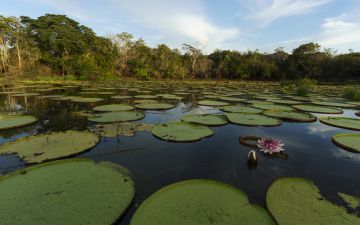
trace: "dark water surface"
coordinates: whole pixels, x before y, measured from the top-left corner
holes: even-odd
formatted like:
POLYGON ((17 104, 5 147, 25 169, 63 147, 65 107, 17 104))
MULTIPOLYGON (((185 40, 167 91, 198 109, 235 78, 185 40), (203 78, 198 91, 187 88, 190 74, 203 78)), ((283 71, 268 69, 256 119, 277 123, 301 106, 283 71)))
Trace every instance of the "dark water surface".
MULTIPOLYGON (((313 123, 297 123, 283 122, 281 126, 273 127, 250 127, 231 124, 213 128, 215 135, 197 142, 183 143, 166 142, 155 137, 150 132, 139 132, 133 137, 102 138, 100 143, 94 148, 76 157, 88 157, 98 161, 104 160, 120 164, 126 167, 131 171, 136 187, 136 197, 129 211, 118 224, 123 225, 128 225, 133 213, 138 205, 147 197, 163 186, 186 179, 203 178, 226 182, 243 190, 249 197, 251 203, 255 203, 265 207, 265 200, 267 188, 276 178, 290 176, 307 178, 313 180, 327 199, 338 204, 345 206, 344 202, 337 196, 337 191, 360 197, 360 154, 349 152, 338 147, 331 142, 332 135, 339 133, 359 133, 359 132, 328 126, 317 121, 313 123), (250 169, 247 164, 247 154, 251 148, 239 144, 238 137, 247 135, 276 137, 281 139, 285 143, 286 157, 270 157, 258 152, 258 163, 256 168, 250 169)), ((37 97, 12 97, 8 94, 2 94, 0 98, 0 112, 23 111, 40 119, 36 124, 23 128, 0 131, 0 145, 25 136, 53 131, 82 130, 94 127, 94 123, 88 122, 86 117, 72 114, 76 111, 89 110, 94 106, 110 103, 132 102, 132 100, 114 100, 109 98, 105 101, 98 103, 72 103, 68 101, 56 101, 48 99, 41 99, 37 97)), ((177 104, 176 108, 164 111, 146 111, 146 116, 143 120, 135 122, 162 123, 173 120, 179 120, 183 114, 199 112, 223 113, 216 108, 196 105, 197 94, 192 94, 177 104)), ((16 156, 0 156, 0 175, 26 166, 16 156)), ((80 88, 74 88, 70 90, 54 90, 45 94, 65 94, 72 95, 77 94, 80 88)), ((355 117, 355 110, 344 109, 344 115, 348 117, 355 117)), ((135 95, 131 92, 117 90, 115 95, 124 94, 135 95)), ((112 95, 101 95, 101 97, 108 97, 112 95)))

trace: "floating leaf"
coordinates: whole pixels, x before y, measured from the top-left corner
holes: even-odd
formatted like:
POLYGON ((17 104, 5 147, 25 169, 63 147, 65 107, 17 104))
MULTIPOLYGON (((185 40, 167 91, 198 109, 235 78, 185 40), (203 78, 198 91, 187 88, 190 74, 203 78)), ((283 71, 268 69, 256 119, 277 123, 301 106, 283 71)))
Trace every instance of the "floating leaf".
POLYGON ((275 110, 266 110, 262 113, 268 116, 279 118, 284 119, 282 120, 287 120, 301 122, 313 122, 317 120, 317 117, 314 116, 308 113, 302 112, 291 111, 275 110))
POLYGON ((187 114, 189 115, 185 115, 182 117, 182 121, 187 122, 196 123, 211 126, 218 126, 227 124, 228 122, 225 116, 221 115, 205 114, 187 114))
POLYGON ((139 109, 150 110, 163 110, 170 109, 175 107, 175 105, 164 103, 143 103, 139 104, 136 104, 135 107, 139 109))
POLYGON ((0 218, 1 224, 22 225, 42 225, 49 224, 54 225, 73 224, 102 225, 109 225, 114 224, 126 210, 132 201, 135 193, 133 180, 128 176, 129 172, 124 168, 116 164, 105 162, 101 162, 97 163, 89 159, 83 159, 77 158, 75 159, 62 160, 45 163, 19 170, 4 176, 0 177, 0 218))
POLYGON ((160 125, 156 125, 152 130, 152 134, 161 139, 169 141, 183 142, 196 141, 209 136, 213 135, 213 131, 208 127, 204 125, 184 122, 173 122, 169 123, 160 125))
POLYGON ((264 110, 251 107, 247 106, 236 105, 233 105, 229 106, 224 106, 219 109, 226 112, 239 113, 253 113, 257 114, 258 113, 262 113, 264 110))
POLYGON ((108 105, 104 105, 98 106, 94 108, 93 109, 93 110, 98 111, 106 111, 110 112, 113 111, 126 111, 133 110, 134 108, 133 106, 125 104, 110 104, 108 105))
POLYGON ((90 132, 84 131, 69 131, 65 132, 52 133, 41 135, 31 136, 19 139, 15 141, 6 143, 0 147, 0 154, 14 154, 18 155, 21 159, 28 163, 38 163, 51 160, 56 159, 67 157, 78 154, 87 150, 95 146, 99 141, 99 137, 95 134, 90 132))
POLYGON ((350 104, 344 103, 333 102, 319 101, 312 101, 311 103, 318 105, 328 106, 337 107, 350 108, 357 107, 355 106, 350 104))
POLYGON ((358 152, 360 153, 360 134, 337 134, 332 137, 332 141, 337 145, 343 148, 351 151, 358 152))
POLYGON ((88 98, 76 97, 78 98, 69 99, 73 102, 80 103, 91 103, 98 102, 104 100, 101 98, 88 98))
POLYGON ((305 104, 303 105, 294 105, 292 106, 293 108, 308 112, 318 113, 333 114, 340 114, 344 112, 341 109, 326 107, 314 105, 309 104, 305 104))
POLYGON ((151 124, 139 123, 131 123, 126 122, 122 123, 108 124, 98 126, 99 132, 102 136, 109 137, 115 137, 119 135, 122 135, 130 137, 130 136, 134 136, 137 131, 147 131, 151 132, 152 128, 156 125, 151 124))
POLYGON ((0 130, 2 130, 20 127, 29 125, 34 123, 38 120, 36 118, 32 116, 18 115, 12 115, 8 116, 0 115, 0 130))
POLYGON ((360 119, 344 117, 320 117, 320 121, 325 124, 330 125, 337 127, 348 129, 356 130, 360 130, 360 119))
POLYGON ((344 193, 340 193, 339 191, 338 195, 348 204, 348 206, 354 209, 358 207, 360 207, 360 198, 358 197, 352 196, 344 193))
POLYGON ((142 203, 135 213, 131 221, 130 225, 201 225, 256 225, 275 225, 275 223, 266 210, 259 206, 250 204, 245 193, 234 187, 224 183, 208 180, 188 180, 169 185, 157 191, 142 203))
POLYGON ((275 118, 268 117, 264 115, 255 114, 243 113, 225 113, 225 114, 230 122, 233 123, 241 125, 252 126, 277 126, 281 124, 281 121, 275 118))
POLYGON ((222 106, 229 105, 229 103, 227 102, 222 101, 206 100, 202 100, 204 101, 199 101, 198 103, 199 105, 212 106, 222 106))
POLYGON ((349 225, 360 224, 360 218, 353 214, 348 214, 345 208, 337 206, 323 198, 319 192, 319 190, 311 180, 300 178, 280 178, 273 183, 268 190, 266 197, 266 201, 267 207, 279 225, 318 225, 322 224, 343 225, 349 225))
POLYGON ((254 103, 256 104, 252 104, 252 108, 253 107, 265 110, 277 110, 290 111, 294 110, 294 109, 288 106, 272 104, 254 103))
POLYGON ((98 114, 93 115, 95 116, 88 117, 88 120, 94 122, 104 123, 123 122, 139 120, 145 117, 145 116, 143 113, 134 111, 121 111, 119 112, 109 112, 98 114))

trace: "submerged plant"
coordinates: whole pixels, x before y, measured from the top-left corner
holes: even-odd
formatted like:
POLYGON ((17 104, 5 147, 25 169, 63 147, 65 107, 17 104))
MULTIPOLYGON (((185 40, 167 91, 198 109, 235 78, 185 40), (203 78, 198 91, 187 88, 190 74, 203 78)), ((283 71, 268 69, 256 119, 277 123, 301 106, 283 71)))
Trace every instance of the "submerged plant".
POLYGON ((274 153, 278 153, 282 151, 284 151, 284 149, 282 148, 284 145, 281 140, 277 139, 269 138, 262 138, 258 140, 258 144, 257 145, 259 149, 260 147, 260 151, 262 151, 265 153, 273 154, 274 153))

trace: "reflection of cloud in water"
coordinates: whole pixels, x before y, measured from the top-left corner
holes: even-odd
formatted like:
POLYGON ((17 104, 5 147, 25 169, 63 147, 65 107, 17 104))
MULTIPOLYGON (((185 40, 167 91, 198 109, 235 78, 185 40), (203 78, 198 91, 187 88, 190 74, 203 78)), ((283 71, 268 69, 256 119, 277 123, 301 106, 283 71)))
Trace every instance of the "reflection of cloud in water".
POLYGON ((326 125, 320 124, 312 124, 308 126, 308 134, 314 134, 319 136, 324 139, 329 137, 329 136, 328 132, 333 131, 338 129, 338 128, 326 125))
POLYGON ((334 143, 334 147, 332 148, 330 148, 330 150, 332 154, 335 158, 345 158, 349 160, 354 160, 352 161, 360 162, 360 154, 358 153, 348 151, 339 147, 337 147, 334 143))

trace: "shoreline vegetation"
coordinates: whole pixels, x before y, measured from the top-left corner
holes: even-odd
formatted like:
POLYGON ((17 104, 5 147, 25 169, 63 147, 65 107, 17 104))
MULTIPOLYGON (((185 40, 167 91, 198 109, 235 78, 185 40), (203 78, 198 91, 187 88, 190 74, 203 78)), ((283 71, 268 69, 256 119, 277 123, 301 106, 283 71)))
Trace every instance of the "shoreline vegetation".
POLYGON ((348 53, 338 53, 333 49, 322 48, 318 43, 309 43, 301 45, 288 54, 283 48, 279 47, 272 53, 267 53, 249 50, 244 52, 218 49, 210 53, 205 53, 204 48, 196 45, 184 44, 181 49, 171 49, 166 44, 161 44, 154 48, 148 47, 143 39, 136 39, 130 34, 126 32, 105 37, 98 36, 91 28, 84 26, 64 15, 46 14, 35 19, 26 16, 16 17, 10 17, 0 16, 0 77, 21 77, 21 79, 58 80, 114 81, 120 78, 147 80, 222 80, 285 81, 290 80, 298 82, 313 80, 320 82, 345 83, 360 83, 360 53, 349 49, 348 53))

